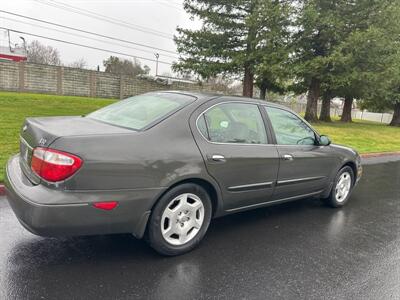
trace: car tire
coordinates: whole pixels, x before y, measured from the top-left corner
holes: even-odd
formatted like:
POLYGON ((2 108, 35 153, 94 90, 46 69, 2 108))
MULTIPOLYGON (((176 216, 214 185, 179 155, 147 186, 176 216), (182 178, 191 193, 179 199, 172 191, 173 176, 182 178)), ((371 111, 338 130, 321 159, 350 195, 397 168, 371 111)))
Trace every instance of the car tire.
POLYGON ((153 209, 149 221, 146 234, 147 240, 152 248, 162 255, 173 256, 183 254, 192 250, 200 243, 206 233, 211 220, 212 210, 212 206, 210 197, 204 188, 198 185, 190 183, 186 183, 177 186, 166 192, 159 200, 153 209))
POLYGON ((350 197, 352 190, 354 186, 355 179, 354 178, 354 173, 351 167, 347 166, 341 168, 337 174, 334 181, 330 195, 326 198, 324 200, 328 205, 334 208, 338 208, 344 206, 348 201, 350 197))

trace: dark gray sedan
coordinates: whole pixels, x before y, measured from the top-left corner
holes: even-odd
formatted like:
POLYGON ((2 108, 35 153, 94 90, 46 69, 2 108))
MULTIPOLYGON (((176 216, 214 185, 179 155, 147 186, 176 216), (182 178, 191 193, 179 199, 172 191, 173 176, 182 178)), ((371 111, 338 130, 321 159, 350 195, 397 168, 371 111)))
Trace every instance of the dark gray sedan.
POLYGON ((131 233, 138 238, 146 237, 153 248, 164 255, 177 255, 193 249, 203 239, 212 218, 246 210, 308 197, 320 197, 333 207, 342 207, 348 200, 352 189, 360 178, 362 172, 359 155, 352 149, 331 144, 328 138, 320 135, 303 119, 285 107, 255 99, 184 92, 154 92, 126 99, 84 116, 68 117, 27 118, 23 125, 20 136, 20 153, 9 160, 6 169, 6 182, 7 196, 11 206, 23 226, 33 233, 44 236, 82 235, 121 233, 131 233))

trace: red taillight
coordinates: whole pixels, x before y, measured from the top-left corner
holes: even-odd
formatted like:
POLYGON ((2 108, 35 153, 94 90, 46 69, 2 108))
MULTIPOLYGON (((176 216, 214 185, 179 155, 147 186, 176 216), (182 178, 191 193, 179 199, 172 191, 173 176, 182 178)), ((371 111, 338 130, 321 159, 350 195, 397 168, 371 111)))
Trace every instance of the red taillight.
POLYGON ((44 179, 48 181, 53 182, 61 181, 66 179, 72 175, 81 167, 82 163, 82 159, 74 155, 60 151, 48 148, 44 148, 38 147, 33 150, 32 158, 31 163, 31 167, 34 172, 44 179))

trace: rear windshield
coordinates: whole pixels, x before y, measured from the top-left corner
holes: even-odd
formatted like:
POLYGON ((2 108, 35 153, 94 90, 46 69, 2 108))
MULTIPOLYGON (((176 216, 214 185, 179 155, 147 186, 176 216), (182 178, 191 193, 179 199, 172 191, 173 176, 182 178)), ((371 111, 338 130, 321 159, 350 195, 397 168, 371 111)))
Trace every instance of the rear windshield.
POLYGON ((155 93, 151 94, 146 94, 133 97, 126 99, 105 107, 86 116, 89 118, 108 123, 113 125, 120 126, 136 130, 140 130, 154 123, 175 112, 186 105, 194 101, 194 97, 186 95, 170 93, 155 93))

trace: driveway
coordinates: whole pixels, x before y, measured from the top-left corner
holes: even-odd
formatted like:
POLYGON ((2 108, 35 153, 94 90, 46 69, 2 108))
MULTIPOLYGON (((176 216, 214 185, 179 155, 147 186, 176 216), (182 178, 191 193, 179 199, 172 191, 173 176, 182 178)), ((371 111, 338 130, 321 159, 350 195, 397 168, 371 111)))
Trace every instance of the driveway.
POLYGON ((323 206, 319 200, 311 199, 251 211, 214 220, 204 241, 198 249, 184 256, 169 258, 159 256, 143 242, 126 235, 68 238, 57 239, 36 237, 23 229, 14 216, 7 202, 0 198, 0 299, 267 299, 400 299, 400 161, 384 163, 380 159, 366 161, 363 178, 346 208, 336 210, 323 206))

